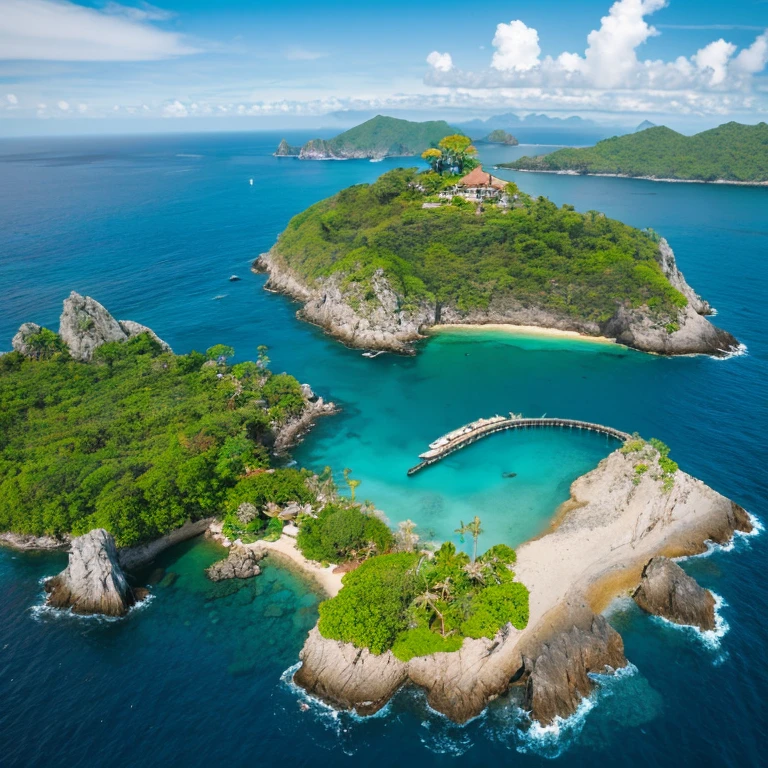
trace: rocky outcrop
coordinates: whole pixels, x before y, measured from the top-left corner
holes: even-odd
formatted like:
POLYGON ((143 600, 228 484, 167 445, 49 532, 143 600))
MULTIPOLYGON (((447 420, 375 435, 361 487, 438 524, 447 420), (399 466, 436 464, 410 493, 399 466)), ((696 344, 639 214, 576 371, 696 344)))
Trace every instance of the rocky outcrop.
POLYGON ((302 385, 302 392, 305 403, 301 414, 278 427, 275 432, 275 440, 272 450, 275 455, 283 454, 298 442, 311 428, 317 419, 337 413, 338 409, 333 402, 325 402, 322 397, 316 396, 308 385, 302 385), (309 390, 309 394, 304 390, 305 386, 309 390))
POLYGON ((91 298, 83 296, 73 291, 65 301, 60 319, 59 335, 68 348, 73 359, 81 361, 89 361, 98 347, 107 342, 119 342, 142 333, 148 333, 167 351, 171 351, 171 347, 161 340, 151 329, 132 321, 118 321, 98 302, 91 298))
POLYGON ((21 551, 37 551, 66 549, 70 544, 71 538, 68 534, 61 537, 44 535, 40 536, 36 536, 27 534, 19 534, 11 532, 0 533, 0 544, 21 551))
POLYGON ((355 283, 343 287, 343 275, 337 273, 309 284, 287 265, 276 249, 261 255, 254 265, 254 270, 270 273, 265 288, 289 295, 304 304, 297 316, 321 327, 343 343, 351 347, 384 350, 400 353, 413 353, 413 343, 422 338, 425 331, 434 324, 503 324, 526 325, 574 331, 587 335, 614 337, 618 342, 642 351, 666 355, 695 354, 727 355, 738 348, 738 341, 730 334, 712 325, 705 317, 712 309, 688 285, 676 265, 673 252, 663 238, 659 245, 659 263, 671 284, 685 296, 689 303, 672 318, 657 316, 646 308, 635 308, 619 305, 611 318, 601 324, 544 308, 523 304, 510 295, 495 295, 486 309, 463 311, 449 305, 436 305, 425 302, 405 307, 381 268, 373 275, 370 291, 355 283))
POLYGON ((301 147, 293 146, 288 143, 286 139, 282 139, 273 156, 280 157, 298 157, 301 151, 301 147))
POLYGON ((594 616, 590 627, 586 630, 574 626, 569 631, 561 633, 543 646, 539 655, 534 659, 526 659, 526 669, 527 677, 523 705, 533 719, 544 725, 550 724, 556 717, 567 717, 575 712, 583 698, 588 697, 596 685, 590 674, 612 672, 625 666, 627 662, 621 637, 608 623, 602 615, 594 616))
POLYGON ((229 552, 228 557, 215 563, 204 571, 207 577, 214 582, 229 579, 246 579, 261 574, 261 569, 258 563, 264 558, 266 553, 252 547, 247 547, 234 543, 229 552))
POLYGON ((381 709, 407 680, 407 665, 399 660, 389 651, 377 656, 366 649, 359 649, 351 644, 323 638, 316 626, 311 630, 300 655, 302 664, 294 676, 294 681, 305 690, 338 708, 346 710, 354 710, 361 715, 370 715, 381 709))
POLYGON ((41 326, 28 322, 21 325, 18 331, 14 336, 12 340, 12 347, 14 351, 18 352, 26 357, 34 357, 35 351, 29 343, 29 338, 41 332, 41 326))
POLYGON ((100 614, 117 617, 125 615, 137 599, 128 583, 119 563, 113 537, 105 529, 96 529, 72 540, 68 566, 62 573, 46 581, 45 588, 48 595, 47 604, 55 608, 70 609, 76 614, 100 614))
POLYGON ((703 630, 713 630, 715 626, 715 601, 711 592, 703 588, 676 563, 665 557, 655 557, 644 567, 641 583, 632 596, 636 603, 646 612, 663 617, 677 624, 696 626, 703 630))

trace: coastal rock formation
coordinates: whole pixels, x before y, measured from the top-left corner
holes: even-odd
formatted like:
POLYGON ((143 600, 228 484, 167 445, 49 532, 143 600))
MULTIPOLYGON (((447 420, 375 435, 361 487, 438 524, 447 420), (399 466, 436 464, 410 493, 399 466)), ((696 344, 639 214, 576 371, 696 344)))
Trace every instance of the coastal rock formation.
POLYGON ((47 604, 55 608, 68 609, 77 614, 103 614, 109 616, 123 616, 137 600, 120 566, 113 537, 105 529, 95 529, 72 540, 68 566, 62 573, 45 582, 45 588, 48 593, 47 604))
POLYGON ((32 357, 36 351, 29 345, 29 338, 41 332, 41 326, 28 322, 21 325, 18 331, 14 336, 12 340, 12 346, 13 350, 27 357, 32 357))
POLYGON ((539 655, 534 660, 526 659, 526 669, 528 673, 523 705, 533 719, 544 725, 550 724, 556 717, 567 717, 576 711, 582 699, 589 696, 596 684, 589 674, 612 672, 627 665, 622 638, 608 623, 602 615, 596 615, 587 631, 574 626, 570 631, 561 633, 548 643, 544 644, 539 655))
POLYGON ((301 147, 293 146, 288 143, 286 139, 282 139, 273 156, 280 157, 298 157, 301 151, 301 147))
POLYGON ((354 709, 359 715, 370 715, 380 710, 407 680, 407 664, 398 660, 390 651, 376 656, 366 649, 359 649, 351 644, 323 638, 316 626, 310 632, 300 656, 302 664, 294 676, 294 681, 308 692, 341 709, 347 710, 354 709))
POLYGON ((665 557, 655 557, 644 568, 641 583, 633 595, 635 602, 646 612, 661 616, 677 624, 696 626, 703 630, 713 630, 715 626, 715 601, 711 592, 703 588, 676 563, 665 557))
POLYGON ((95 349, 107 342, 124 341, 131 337, 147 332, 167 351, 171 351, 171 347, 161 340, 151 329, 132 321, 118 321, 98 302, 91 298, 83 296, 73 291, 65 301, 60 319, 59 335, 68 348, 73 359, 81 361, 89 361, 92 357, 95 349))
POLYGON ((376 349, 408 354, 413 352, 413 345, 429 327, 438 324, 503 324, 526 325, 574 331, 587 335, 612 337, 621 343, 639 350, 663 355, 698 354, 724 355, 738 349, 738 341, 730 334, 712 325, 704 316, 711 313, 711 307, 695 293, 677 267, 673 252, 663 238, 659 244, 659 263, 671 284, 687 298, 688 304, 679 310, 674 325, 653 315, 647 308, 630 308, 620 304, 611 318, 601 323, 581 319, 531 305, 524 305, 510 296, 499 295, 492 299, 487 309, 463 311, 449 305, 436 305, 425 302, 403 310, 401 299, 380 268, 371 279, 372 293, 364 295, 362 287, 355 283, 343 287, 343 276, 337 273, 309 285, 278 256, 275 249, 260 256, 254 264, 254 270, 269 272, 266 289, 284 293, 303 303, 299 317, 319 326, 346 345, 359 348, 376 349))
POLYGON ((278 428, 275 433, 275 441, 272 449, 274 454, 279 455, 284 453, 299 441, 304 434, 309 430, 317 419, 323 416, 332 415, 339 411, 333 402, 324 402, 322 397, 316 396, 309 386, 305 384, 302 387, 302 395, 304 399, 304 407, 300 415, 290 420, 278 428))
POLYGON ((61 538, 47 535, 37 536, 26 534, 19 534, 11 532, 4 532, 0 534, 0 545, 4 545, 16 550, 23 551, 53 550, 64 549, 69 546, 71 539, 70 535, 66 535, 61 538))
POLYGON ((253 548, 236 544, 231 547, 227 558, 215 563, 204 571, 206 575, 211 581, 218 581, 235 578, 244 579, 259 575, 262 571, 258 564, 265 556, 265 552, 253 548))
POLYGON ((302 665, 293 677, 297 684, 335 706, 368 715, 380 709, 399 687, 409 682, 422 687, 431 706, 459 723, 480 714, 486 705, 513 685, 524 686, 524 702, 533 719, 544 723, 572 714, 595 685, 588 675, 618 669, 626 665, 621 637, 599 614, 613 598, 639 585, 645 564, 663 553, 673 556, 704 552, 708 541, 727 542, 736 531, 748 532, 753 528, 747 513, 738 505, 679 469, 671 473, 659 464, 660 456, 655 447, 640 441, 637 450, 617 450, 571 485, 571 500, 565 504, 554 530, 521 546, 517 551, 516 578, 530 589, 529 624, 521 632, 508 626, 492 640, 466 640, 459 651, 414 658, 405 664, 388 652, 375 657, 366 650, 322 637, 316 627, 311 631, 300 656, 302 665))

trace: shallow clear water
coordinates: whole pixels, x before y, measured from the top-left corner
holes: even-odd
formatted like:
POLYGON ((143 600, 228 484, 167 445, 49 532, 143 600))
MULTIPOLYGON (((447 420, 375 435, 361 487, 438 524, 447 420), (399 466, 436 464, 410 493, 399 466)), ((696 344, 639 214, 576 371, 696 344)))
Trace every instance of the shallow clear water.
MULTIPOLYGON (((363 482, 358 490, 397 521, 411 516, 425 537, 449 538, 461 519, 479 513, 486 529, 480 547, 501 539, 516 544, 543 530, 571 482, 613 448, 605 438, 568 432, 506 433, 489 438, 410 479, 404 474, 431 439, 475 417, 510 411, 584 418, 666 440, 682 467, 761 516, 768 500, 763 435, 768 425, 768 345, 765 341, 768 233, 765 215, 768 190, 507 173, 527 191, 656 229, 669 239, 689 282, 720 310, 716 321, 748 345, 749 355, 725 361, 697 358, 665 360, 606 345, 482 331, 440 335, 423 344, 419 356, 366 358, 327 339, 319 330, 294 319, 295 304, 262 290, 264 277, 249 273, 250 261, 269 247, 292 214, 342 187, 374 178, 399 161, 306 163, 269 157, 280 136, 258 134, 0 142, 0 276, 6 289, 0 312, 0 348, 24 320, 56 325, 61 300, 73 289, 93 295, 119 316, 152 326, 179 351, 228 342, 245 358, 266 342, 275 370, 288 370, 343 406, 341 415, 321 421, 295 455, 306 466, 350 467, 363 482)), ((721 611, 731 628, 715 650, 628 607, 612 614, 638 672, 610 684, 581 725, 557 739, 520 740, 514 707, 502 703, 463 729, 428 713, 420 696, 405 692, 383 716, 362 723, 315 707, 305 712, 279 675, 295 662, 307 627, 314 623, 316 599, 304 584, 275 566, 261 580, 283 579, 279 600, 257 585, 214 599, 200 571, 218 554, 207 544, 188 545, 166 555, 166 568, 182 574, 173 586, 155 585, 153 601, 124 621, 109 624, 36 615, 28 609, 40 601, 38 579, 61 568, 62 557, 0 554, 0 746, 9 764, 61 765, 127 763, 204 765, 215 761, 275 763, 283 754, 299 765, 356 761, 432 765, 462 753, 464 765, 502 760, 535 763, 558 752, 567 765, 610 759, 628 764, 758 764, 758 746, 768 730, 760 702, 768 677, 757 650, 765 644, 768 594, 764 585, 765 536, 723 552, 685 565, 728 603, 721 611), (275 600, 288 606, 282 616, 266 616, 275 600)), ((483 148, 490 163, 531 151, 519 148, 483 148)))

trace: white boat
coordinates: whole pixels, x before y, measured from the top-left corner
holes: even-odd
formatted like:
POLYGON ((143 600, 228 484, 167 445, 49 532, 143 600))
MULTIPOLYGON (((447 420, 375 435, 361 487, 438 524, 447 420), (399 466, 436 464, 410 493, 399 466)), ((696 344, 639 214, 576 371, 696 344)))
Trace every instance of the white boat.
POLYGON ((385 351, 383 350, 380 350, 376 351, 367 351, 363 353, 362 352, 362 356, 368 358, 373 359, 385 353, 385 351))
POLYGON ((252 186, 253 186, 254 182, 253 178, 252 178, 250 179, 249 180, 249 185, 252 186))

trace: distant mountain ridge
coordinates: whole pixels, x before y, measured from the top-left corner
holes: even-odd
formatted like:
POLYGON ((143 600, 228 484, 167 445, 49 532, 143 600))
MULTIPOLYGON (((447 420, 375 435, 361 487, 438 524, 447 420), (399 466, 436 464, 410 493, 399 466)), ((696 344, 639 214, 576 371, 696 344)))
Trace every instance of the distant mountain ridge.
POLYGON ((587 174, 598 174, 666 180, 756 184, 768 184, 768 124, 748 125, 731 122, 688 137, 664 126, 655 126, 638 132, 600 141, 595 146, 581 149, 569 148, 538 157, 526 157, 498 166, 519 170, 587 174))
POLYGON ((457 131, 444 121, 415 122, 379 115, 330 139, 312 139, 301 147, 290 146, 284 138, 275 152, 275 156, 294 157, 317 160, 328 159, 366 159, 377 160, 385 157, 416 156, 431 147, 436 147, 439 141, 446 136, 457 131))

